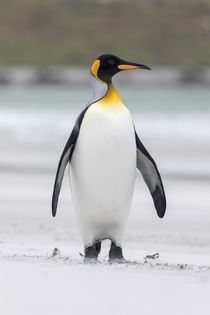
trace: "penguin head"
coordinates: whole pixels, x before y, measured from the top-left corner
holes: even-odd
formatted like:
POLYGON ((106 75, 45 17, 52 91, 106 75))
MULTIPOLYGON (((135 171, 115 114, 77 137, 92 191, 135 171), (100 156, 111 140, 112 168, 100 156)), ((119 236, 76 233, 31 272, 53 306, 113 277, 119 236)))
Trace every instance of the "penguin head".
POLYGON ((113 76, 119 72, 124 70, 137 69, 143 69, 152 70, 148 66, 141 64, 130 62, 125 61, 121 59, 116 56, 108 54, 104 54, 106 55, 102 55, 96 59, 92 65, 91 70, 91 74, 96 77, 97 80, 104 83, 110 84, 113 76))

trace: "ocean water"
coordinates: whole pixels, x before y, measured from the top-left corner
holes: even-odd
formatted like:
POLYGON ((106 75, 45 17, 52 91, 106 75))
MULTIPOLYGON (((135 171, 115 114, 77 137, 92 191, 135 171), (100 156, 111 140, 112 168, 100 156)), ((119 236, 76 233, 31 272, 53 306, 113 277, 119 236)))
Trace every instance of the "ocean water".
MULTIPOLYGON (((163 172, 169 176, 210 178, 210 90, 201 86, 189 86, 169 88, 145 88, 135 89, 119 85, 118 91, 124 103, 131 112, 140 138, 163 172)), ((35 87, 0 87, 0 144, 1 148, 0 167, 2 171, 16 170, 20 169, 48 171, 54 169, 56 163, 74 124, 75 119, 91 98, 91 88, 75 88, 55 86, 39 86, 35 87)))

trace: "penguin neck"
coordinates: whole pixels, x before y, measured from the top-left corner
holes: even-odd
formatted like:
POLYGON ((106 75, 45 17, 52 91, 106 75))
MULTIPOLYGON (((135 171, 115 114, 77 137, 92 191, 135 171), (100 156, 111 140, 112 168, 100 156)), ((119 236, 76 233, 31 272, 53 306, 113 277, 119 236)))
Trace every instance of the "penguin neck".
POLYGON ((112 82, 108 84, 108 87, 106 95, 101 99, 101 103, 102 102, 108 105, 115 104, 117 104, 122 103, 121 99, 117 91, 112 83, 112 82))
POLYGON ((90 103, 89 104, 93 103, 97 101, 100 101, 107 104, 122 103, 121 99, 117 91, 112 83, 113 82, 108 83, 102 82, 96 79, 95 76, 91 75, 91 81, 93 89, 93 97, 90 103))

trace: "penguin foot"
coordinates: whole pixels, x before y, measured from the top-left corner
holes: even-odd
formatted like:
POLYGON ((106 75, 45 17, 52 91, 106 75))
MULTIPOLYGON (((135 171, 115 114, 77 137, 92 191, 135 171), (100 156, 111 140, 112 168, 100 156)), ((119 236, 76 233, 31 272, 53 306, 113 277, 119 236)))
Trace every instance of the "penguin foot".
POLYGON ((96 254, 98 258, 99 253, 100 255, 101 247, 101 241, 96 241, 95 244, 96 254))
POLYGON ((98 241, 93 244, 93 245, 85 247, 85 252, 84 263, 91 264, 95 264, 99 262, 98 259, 97 259, 101 249, 101 243, 102 242, 98 241))
POLYGON ((124 259, 123 255, 122 250, 123 249, 119 246, 118 246, 113 242, 112 241, 109 253, 109 262, 112 263, 124 263, 128 262, 124 259))

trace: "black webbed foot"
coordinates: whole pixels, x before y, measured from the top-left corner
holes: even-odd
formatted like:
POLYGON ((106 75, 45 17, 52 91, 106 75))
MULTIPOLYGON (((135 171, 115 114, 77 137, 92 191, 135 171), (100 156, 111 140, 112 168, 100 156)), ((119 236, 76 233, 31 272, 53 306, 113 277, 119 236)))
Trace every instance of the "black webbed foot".
POLYGON ((122 249, 120 246, 118 246, 113 242, 112 241, 109 253, 109 262, 112 263, 126 263, 126 261, 123 256, 122 249))
POLYGON ((101 241, 99 241, 95 242, 93 245, 86 247, 85 248, 85 252, 84 263, 97 263, 98 261, 98 259, 97 259, 101 249, 101 241))

